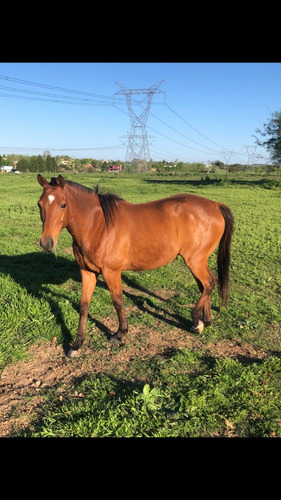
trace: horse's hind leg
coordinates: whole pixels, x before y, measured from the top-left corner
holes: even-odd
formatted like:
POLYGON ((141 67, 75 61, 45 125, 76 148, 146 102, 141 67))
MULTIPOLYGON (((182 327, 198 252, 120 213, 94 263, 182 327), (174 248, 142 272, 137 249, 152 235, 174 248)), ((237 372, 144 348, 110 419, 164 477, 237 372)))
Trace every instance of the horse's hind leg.
MULTIPOLYGON (((195 276, 196 281, 199 289, 201 293, 201 296, 198 302, 195 307, 195 310, 198 306, 200 309, 200 301, 203 297, 204 302, 203 303, 201 318, 205 326, 209 326, 210 325, 212 320, 211 311, 211 294, 214 287, 217 282, 217 278, 213 274, 208 268, 209 276, 209 283, 204 287, 199 279, 195 276)), ((196 310, 194 314, 195 316, 196 314, 196 310)))
POLYGON ((214 287, 217 282, 217 279, 208 267, 208 264, 206 260, 202 261, 194 261, 187 264, 195 278, 199 288, 201 295, 192 312, 193 328, 196 331, 200 333, 203 331, 204 327, 211 324, 211 302, 210 298, 212 291, 214 287))
POLYGON ((200 334, 203 330, 204 326, 207 326, 211 324, 211 301, 210 297, 213 289, 217 281, 216 277, 213 274, 209 269, 207 263, 198 265, 190 266, 191 271, 195 277, 200 291, 201 291, 201 295, 192 313, 193 324, 194 326, 194 330, 198 330, 200 334))

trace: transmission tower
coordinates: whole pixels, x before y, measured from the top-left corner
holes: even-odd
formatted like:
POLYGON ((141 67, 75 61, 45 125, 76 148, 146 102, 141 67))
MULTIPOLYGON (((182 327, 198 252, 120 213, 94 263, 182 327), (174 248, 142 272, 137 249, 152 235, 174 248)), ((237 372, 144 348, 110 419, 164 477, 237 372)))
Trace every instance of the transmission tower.
POLYGON ((223 151, 222 154, 223 154, 224 162, 227 166, 227 170, 229 170, 229 166, 230 160, 232 156, 234 153, 234 151, 223 151))
POLYGON ((256 152, 257 146, 255 145, 244 145, 243 147, 246 149, 248 157, 248 161, 247 166, 248 168, 250 164, 254 164, 256 161, 256 152))
POLYGON ((131 127, 130 134, 127 135, 128 143, 125 161, 130 163, 135 159, 149 161, 150 156, 146 126, 150 108, 154 94, 162 94, 166 93, 158 89, 164 80, 161 80, 160 82, 149 88, 145 89, 129 89, 117 82, 115 83, 122 89, 114 94, 117 95, 123 95, 125 96, 131 123, 131 127), (147 96, 140 101, 131 97, 134 95, 144 95, 147 96), (137 113, 135 109, 133 109, 133 105, 139 105, 141 108, 141 112, 137 113))

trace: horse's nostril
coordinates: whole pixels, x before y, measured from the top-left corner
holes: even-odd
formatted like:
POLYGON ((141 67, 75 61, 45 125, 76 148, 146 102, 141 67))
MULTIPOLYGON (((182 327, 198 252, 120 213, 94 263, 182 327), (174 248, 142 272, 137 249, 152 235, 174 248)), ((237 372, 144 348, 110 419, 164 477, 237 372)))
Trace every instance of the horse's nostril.
POLYGON ((40 245, 43 249, 43 250, 47 252, 51 252, 53 250, 54 246, 54 245, 53 241, 51 237, 49 237, 43 242, 41 238, 40 241, 40 245))

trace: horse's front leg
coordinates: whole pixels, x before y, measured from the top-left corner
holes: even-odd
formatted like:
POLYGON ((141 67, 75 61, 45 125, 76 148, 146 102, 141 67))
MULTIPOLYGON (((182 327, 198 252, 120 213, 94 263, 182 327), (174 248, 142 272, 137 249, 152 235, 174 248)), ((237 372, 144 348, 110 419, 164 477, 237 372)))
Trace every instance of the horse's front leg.
POLYGON ((69 351, 67 355, 69 357, 73 357, 77 355, 79 349, 82 345, 84 341, 85 337, 85 333, 88 313, 91 299, 96 286, 97 278, 97 273, 81 269, 80 269, 82 280, 82 293, 80 303, 80 315, 78 331, 77 336, 75 342, 72 347, 69 351))
POLYGON ((102 273, 110 292, 113 304, 116 310, 118 316, 119 326, 118 331, 114 334, 110 340, 110 342, 119 343, 124 334, 128 331, 128 325, 125 314, 124 307, 124 300, 122 290, 121 271, 113 271, 107 268, 102 270, 102 273))

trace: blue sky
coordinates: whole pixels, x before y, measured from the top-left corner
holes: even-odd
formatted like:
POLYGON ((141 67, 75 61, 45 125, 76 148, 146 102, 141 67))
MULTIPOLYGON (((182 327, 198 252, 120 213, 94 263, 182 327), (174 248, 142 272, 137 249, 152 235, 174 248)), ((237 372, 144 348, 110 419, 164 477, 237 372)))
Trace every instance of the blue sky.
MULTIPOLYGON (((0 63, 0 154, 16 152, 27 154, 43 154, 44 150, 49 150, 52 155, 67 154, 76 158, 87 157, 125 160, 127 146, 126 137, 132 127, 124 97, 112 106, 112 96, 120 90, 117 81, 127 88, 149 88, 164 79, 159 89, 165 93, 153 96, 147 123, 147 132, 149 139, 150 156, 155 160, 201 161, 206 162, 217 160, 232 163, 253 161, 264 162, 269 156, 264 149, 256 146, 253 136, 256 128, 262 128, 273 112, 281 109, 281 63, 112 63, 0 63), (60 100, 55 96, 68 96, 68 102, 54 102, 60 100), (74 97, 81 99, 92 99, 96 102, 84 101, 73 101, 74 97), (96 94, 105 98, 84 95, 80 92, 96 94), (65 88, 64 92, 50 87, 65 88), (74 89, 78 94, 66 92, 74 89), (30 85, 30 81, 39 85, 30 85)), ((135 113, 140 113, 144 108, 143 96, 132 96, 141 103, 134 106, 135 113)))

